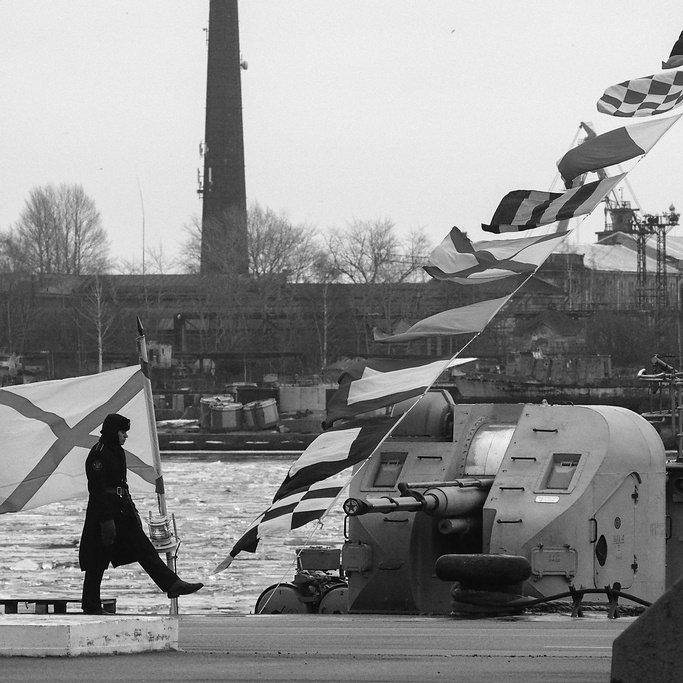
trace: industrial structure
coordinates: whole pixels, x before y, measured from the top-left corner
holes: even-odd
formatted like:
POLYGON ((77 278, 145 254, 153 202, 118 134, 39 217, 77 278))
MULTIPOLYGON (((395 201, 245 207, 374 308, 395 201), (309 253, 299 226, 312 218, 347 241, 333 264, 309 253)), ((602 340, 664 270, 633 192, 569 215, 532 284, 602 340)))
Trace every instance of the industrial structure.
MULTIPOLYGON (((652 214, 640 215, 640 210, 636 202, 625 200, 614 190, 605 199, 605 231, 597 233, 598 243, 608 243, 615 233, 623 233, 634 238, 636 243, 637 265, 636 308, 640 311, 653 310, 658 314, 668 308, 669 299, 667 283, 667 262, 666 237, 673 227, 679 224, 679 215, 672 204, 667 212, 660 215, 652 214), (647 240, 654 235, 656 241, 656 266, 654 286, 651 284, 647 268, 647 240)), ((578 129, 585 134, 584 141, 595 138, 596 133, 591 123, 582 121, 578 129)), ((608 176, 604 169, 599 169, 595 172, 601 181, 608 176)))
POLYGON ((205 137, 201 150, 204 160, 203 176, 199 177, 199 192, 203 199, 202 222, 201 275, 248 275, 246 191, 241 88, 241 69, 246 67, 239 53, 238 0, 211 0, 209 13, 205 137))
POLYGON ((673 203, 669 208, 668 212, 660 214, 649 214, 639 215, 639 210, 628 201, 614 197, 608 197, 605 202, 605 232, 597 234, 600 240, 617 231, 630 235, 636 240, 637 254, 637 271, 636 308, 642 311, 652 309, 658 312, 664 311, 669 305, 666 264, 667 260, 666 238, 671 229, 680 223, 673 203), (648 275, 646 253, 648 239, 654 236, 656 244, 656 269, 653 286, 648 275))

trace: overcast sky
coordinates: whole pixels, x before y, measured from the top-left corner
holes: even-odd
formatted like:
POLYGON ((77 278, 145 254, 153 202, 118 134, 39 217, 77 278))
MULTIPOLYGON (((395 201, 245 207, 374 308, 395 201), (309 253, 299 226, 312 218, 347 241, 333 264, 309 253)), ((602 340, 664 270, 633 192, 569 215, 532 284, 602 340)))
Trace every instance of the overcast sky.
MULTIPOLYGON (((241 52, 249 67, 242 72, 247 198, 322 231, 358 219, 390 218, 402 234, 422 226, 436 245, 455 224, 475 239, 484 239, 478 224, 487 222, 501 197, 512 189, 562 190, 556 179, 556 161, 572 144, 582 120, 592 122, 599 133, 633 121, 598 114, 594 104, 608 85, 659 71, 683 27, 683 6, 673 2, 502 0, 243 0, 239 3, 241 52)), ((31 188, 49 183, 79 183, 96 202, 116 257, 141 260, 144 206, 145 243, 175 257, 184 238, 182 226, 202 214, 196 183, 204 130, 208 0, 4 0, 0 17, 0 197, 0 229, 7 229, 18 219, 31 188)), ((645 213, 662 213, 672 203, 683 210, 683 124, 676 125, 632 172, 623 198, 637 201, 645 213)), ((603 221, 601 208, 581 227, 580 240, 590 242, 603 221)))

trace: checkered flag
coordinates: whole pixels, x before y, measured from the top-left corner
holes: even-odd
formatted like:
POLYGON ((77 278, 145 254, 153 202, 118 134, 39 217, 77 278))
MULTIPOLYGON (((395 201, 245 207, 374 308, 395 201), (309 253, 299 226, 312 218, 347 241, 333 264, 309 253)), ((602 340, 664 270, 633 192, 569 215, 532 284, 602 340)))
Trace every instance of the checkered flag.
POLYGON ((261 538, 270 535, 283 535, 308 523, 322 518, 349 482, 352 476, 350 472, 345 478, 340 476, 296 490, 274 503, 252 523, 234 546, 231 552, 212 572, 217 573, 229 567, 235 557, 241 552, 255 552, 261 538))
POLYGON ((308 523, 322 518, 353 477, 352 467, 370 457, 394 428, 401 416, 350 421, 339 427, 334 427, 318 436, 291 467, 268 509, 257 518, 235 544, 229 555, 212 572, 217 573, 229 567, 235 557, 242 552, 255 552, 261 538, 271 535, 283 535, 308 523))
POLYGON ((672 69, 664 72, 627 81, 607 88, 602 97, 597 101, 597 109, 602 113, 619 117, 636 117, 649 116, 666 113, 683 103, 683 69, 672 69))

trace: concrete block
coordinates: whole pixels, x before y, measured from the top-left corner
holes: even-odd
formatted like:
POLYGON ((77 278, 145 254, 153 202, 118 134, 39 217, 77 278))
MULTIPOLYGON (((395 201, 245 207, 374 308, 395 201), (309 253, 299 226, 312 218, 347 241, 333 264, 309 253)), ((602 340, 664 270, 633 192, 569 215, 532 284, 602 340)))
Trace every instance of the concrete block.
POLYGON ((625 630, 615 639, 612 650, 611 683, 662 683, 682 680, 683 664, 683 651, 680 642, 683 625, 683 579, 679 581, 655 602, 625 630))
POLYGON ((322 432, 322 423, 325 418, 325 413, 319 411, 310 414, 309 416, 296 418, 289 418, 281 420, 281 425, 291 433, 300 434, 318 434, 322 432))
POLYGON ((121 654, 178 649, 178 619, 173 617, 57 615, 0 615, 0 656, 24 656, 35 657, 58 656, 76 656, 86 654, 121 654))
POLYGON ((327 389, 331 387, 327 385, 304 386, 294 385, 281 385, 279 391, 279 412, 283 413, 313 411, 324 411, 326 406, 326 395, 327 389))

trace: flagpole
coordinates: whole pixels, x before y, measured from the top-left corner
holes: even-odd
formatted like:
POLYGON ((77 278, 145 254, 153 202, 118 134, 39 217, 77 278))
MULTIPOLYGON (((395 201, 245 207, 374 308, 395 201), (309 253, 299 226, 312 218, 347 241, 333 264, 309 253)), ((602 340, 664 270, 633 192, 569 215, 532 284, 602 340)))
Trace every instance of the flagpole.
MULTIPOLYGON (((155 489, 157 497, 158 510, 161 517, 168 520, 165 490, 161 465, 161 461, 154 409, 146 339, 140 317, 136 316, 138 336, 136 340, 141 369, 145 379, 143 383, 148 421, 151 433, 151 443, 153 462, 157 477, 155 481, 155 489)), ((175 572, 176 568, 176 554, 171 550, 166 550, 166 562, 169 568, 175 572)), ((169 614, 178 615, 178 598, 170 599, 169 614)))

